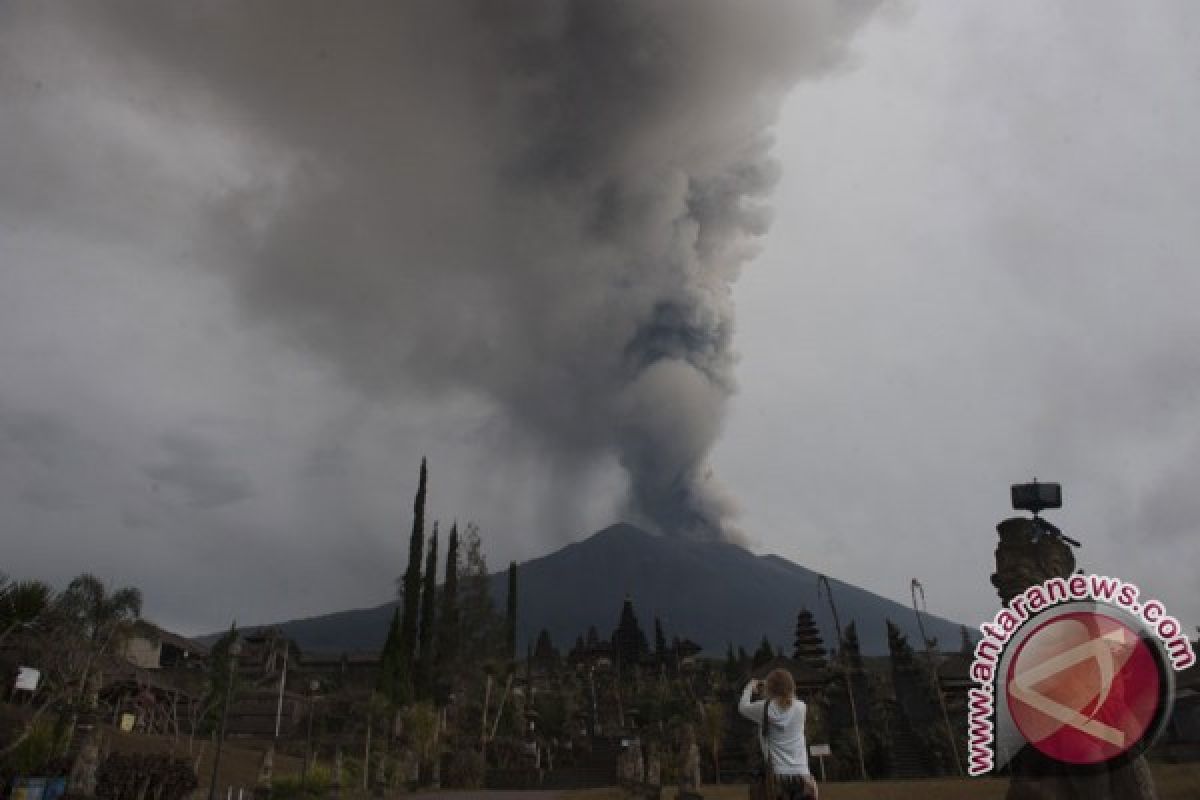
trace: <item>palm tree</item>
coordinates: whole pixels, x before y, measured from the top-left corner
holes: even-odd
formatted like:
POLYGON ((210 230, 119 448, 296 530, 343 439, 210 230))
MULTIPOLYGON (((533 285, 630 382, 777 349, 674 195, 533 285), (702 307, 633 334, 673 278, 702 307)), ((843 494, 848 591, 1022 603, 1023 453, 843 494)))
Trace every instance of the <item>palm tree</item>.
POLYGON ((85 644, 86 658, 80 682, 79 698, 82 703, 93 665, 127 634, 130 624, 140 617, 142 602, 141 590, 126 586, 110 593, 100 579, 87 572, 73 579, 60 597, 60 605, 64 613, 75 625, 85 644))
POLYGON ((43 620, 52 605, 53 591, 49 585, 37 580, 17 582, 10 582, 6 576, 0 575, 0 643, 17 629, 33 627, 43 620))

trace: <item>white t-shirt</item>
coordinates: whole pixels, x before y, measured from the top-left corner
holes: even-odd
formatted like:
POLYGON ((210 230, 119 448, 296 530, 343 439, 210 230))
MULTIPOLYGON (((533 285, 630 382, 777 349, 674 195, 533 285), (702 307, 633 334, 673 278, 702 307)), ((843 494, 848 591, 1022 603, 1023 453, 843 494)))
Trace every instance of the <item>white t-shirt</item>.
MULTIPOLYGON (((806 715, 806 704, 795 698, 788 709, 782 708, 773 700, 767 713, 769 733, 768 741, 771 761, 775 773, 781 775, 809 775, 807 746, 804 731, 806 715)), ((751 702, 753 682, 745 687, 737 708, 741 714, 761 726, 765 700, 751 702)), ((762 733, 760 729, 760 746, 762 742, 762 733)))

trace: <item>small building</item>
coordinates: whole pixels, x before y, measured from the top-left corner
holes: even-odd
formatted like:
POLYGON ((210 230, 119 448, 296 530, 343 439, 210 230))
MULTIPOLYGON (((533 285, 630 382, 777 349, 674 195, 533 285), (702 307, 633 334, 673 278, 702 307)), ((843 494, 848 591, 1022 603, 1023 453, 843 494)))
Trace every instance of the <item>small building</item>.
POLYGON ((133 623, 131 634, 124 642, 122 654, 129 663, 138 668, 151 670, 198 667, 203 666, 209 651, 203 644, 167 631, 142 618, 133 623))

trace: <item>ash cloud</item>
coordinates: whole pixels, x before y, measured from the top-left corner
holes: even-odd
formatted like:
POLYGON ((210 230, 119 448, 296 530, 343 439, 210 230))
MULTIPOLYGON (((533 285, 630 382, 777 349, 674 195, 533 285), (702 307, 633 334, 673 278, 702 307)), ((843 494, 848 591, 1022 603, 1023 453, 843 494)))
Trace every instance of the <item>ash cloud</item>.
POLYGON ((253 496, 254 492, 250 478, 237 468, 221 462, 218 451, 203 440, 186 434, 173 433, 160 437, 160 442, 167 459, 143 467, 143 473, 154 482, 155 488, 160 484, 178 491, 192 508, 211 509, 233 504, 253 496))
POLYGON ((848 39, 874 9, 875 2, 755 2, 379 3, 332 6, 322 3, 103 4, 58 11, 106 52, 125 53, 110 75, 157 113, 185 123, 224 124, 270 155, 252 177, 209 199, 189 236, 221 244, 212 266, 228 275, 247 319, 263 322, 294 345, 331 360, 353 384, 381 400, 408 394, 435 397, 464 393, 485 399, 509 425, 557 464, 586 464, 613 457, 629 475, 628 514, 666 534, 738 539, 736 504, 707 465, 735 384, 731 285, 770 223, 765 201, 777 175, 768 134, 784 93, 799 80, 824 73, 843 60, 848 39))

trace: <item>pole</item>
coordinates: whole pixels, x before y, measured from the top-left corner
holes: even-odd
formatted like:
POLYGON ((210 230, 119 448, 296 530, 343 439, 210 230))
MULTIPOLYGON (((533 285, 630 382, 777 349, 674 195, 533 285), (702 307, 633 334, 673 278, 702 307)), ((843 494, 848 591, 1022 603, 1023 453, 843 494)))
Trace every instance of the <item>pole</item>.
POLYGON ((830 582, 825 574, 819 574, 817 580, 819 597, 823 588, 833 616, 839 647, 839 658, 842 663, 843 672, 846 684, 856 742, 858 759, 862 780, 869 780, 866 770, 862 742, 848 660, 846 654, 846 648, 842 636, 842 632, 830 582))
POLYGON ((480 738, 481 753, 486 760, 487 734, 487 727, 488 707, 490 703, 490 699, 492 684, 492 675, 489 673, 486 677, 484 703, 482 713, 481 740, 480 738))
POLYGON ((216 800, 216 793, 223 742, 226 732, 226 727, 237 657, 240 648, 235 640, 229 647, 229 663, 228 680, 225 695, 212 773, 210 781, 209 800, 216 800))
POLYGON ((284 659, 278 693, 277 710, 274 732, 274 740, 278 740, 280 735, 282 714, 288 666, 288 659, 290 648, 285 642, 285 648, 284 659))
POLYGON ((369 788, 370 755, 371 749, 372 719, 372 712, 368 706, 363 768, 362 783, 362 788, 365 793, 369 788))
POLYGON ((594 676, 594 666, 589 665, 588 674, 589 686, 591 702, 591 727, 590 736, 595 737, 598 732, 598 712, 594 676))
POLYGON ((930 671, 932 684, 938 700, 948 738, 952 749, 956 770, 961 778, 964 774, 955 737, 951 723, 935 665, 931 643, 925 632, 921 611, 926 605, 923 587, 917 579, 913 578, 910 585, 914 613, 916 617, 919 631, 923 641, 930 671), (918 603, 918 593, 920 597, 920 607, 918 603))
POLYGON ((309 710, 307 728, 306 753, 302 773, 302 781, 306 781, 312 759, 312 734, 314 711, 314 701, 317 685, 315 680, 309 685, 309 710))

